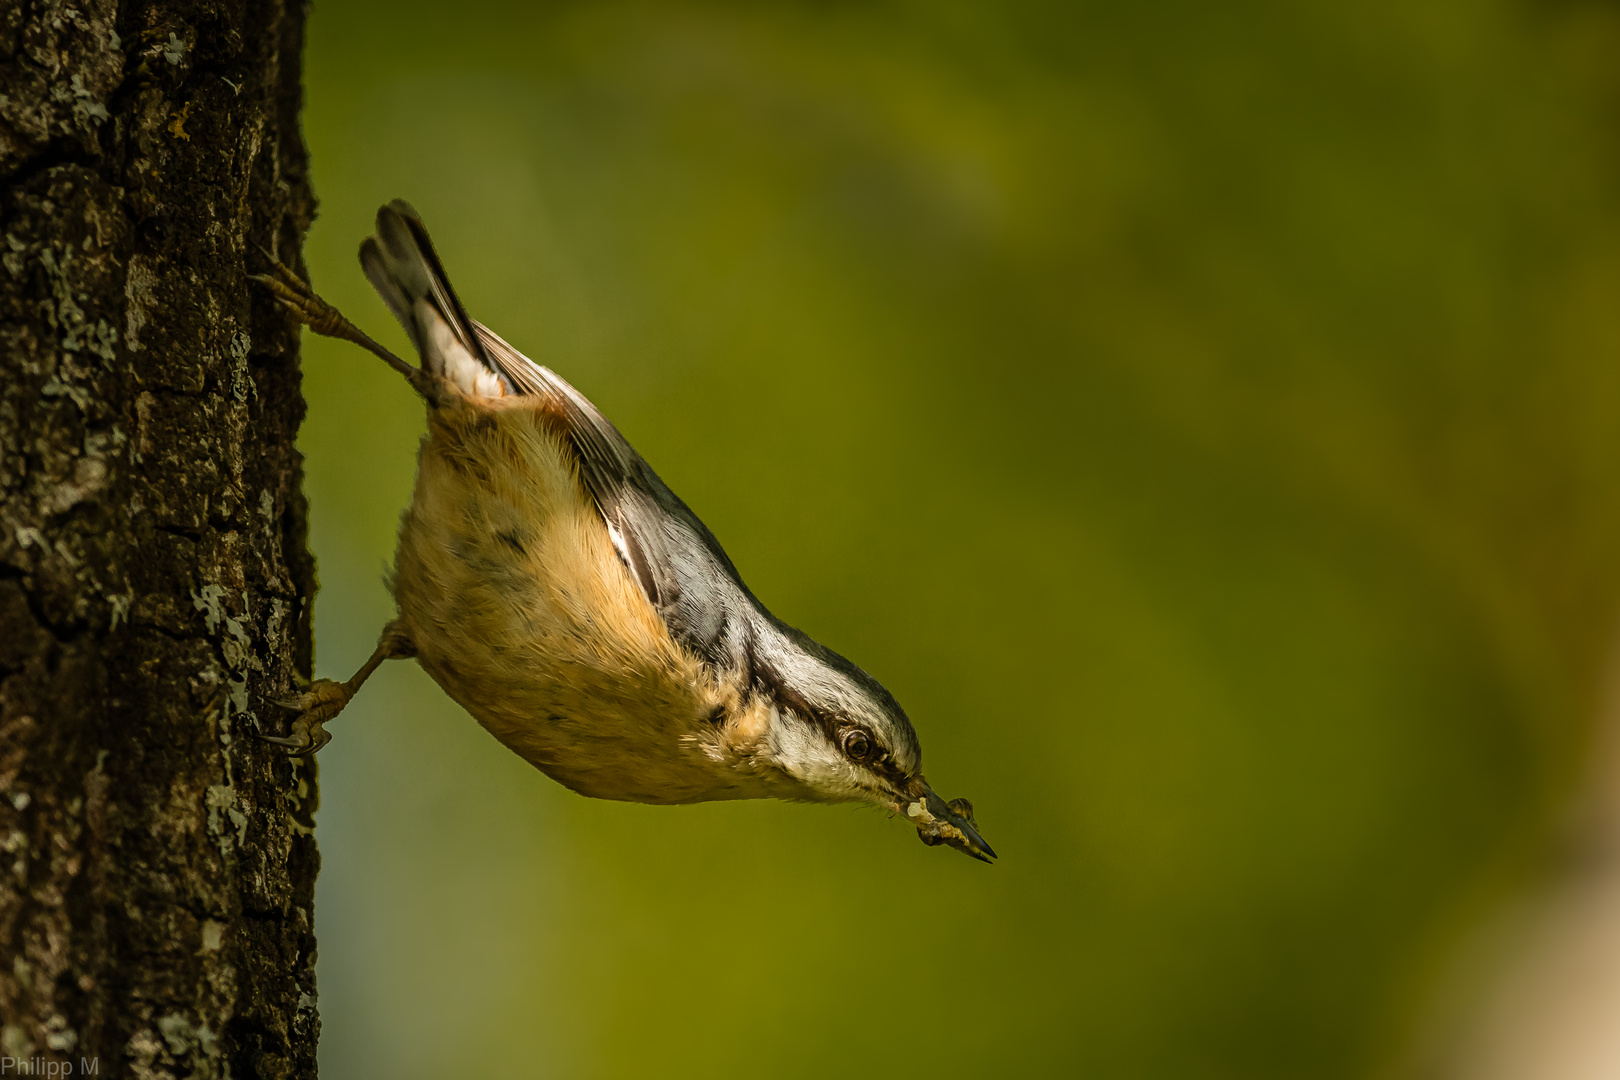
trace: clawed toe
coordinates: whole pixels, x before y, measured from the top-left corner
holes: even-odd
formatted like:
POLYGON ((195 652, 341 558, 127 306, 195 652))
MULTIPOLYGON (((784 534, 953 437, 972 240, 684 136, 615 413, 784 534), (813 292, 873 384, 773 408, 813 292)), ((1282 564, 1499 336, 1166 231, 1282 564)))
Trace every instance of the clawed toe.
POLYGON ((249 274, 246 278, 267 288, 279 303, 295 315, 301 323, 309 326, 318 333, 332 336, 334 332, 345 325, 345 321, 339 312, 315 293, 296 273, 267 250, 261 247, 261 252, 272 268, 273 274, 249 274))
POLYGON ((318 721, 307 726, 306 730, 300 731, 300 725, 294 723, 294 736, 288 737, 269 736, 261 734, 257 735, 260 740, 289 749, 289 756, 298 757, 310 757, 331 741, 331 736, 318 721))
POLYGON ((432 401, 440 391, 437 384, 440 380, 405 362, 354 326, 334 307, 319 296, 298 274, 260 245, 259 250, 272 270, 268 274, 246 274, 247 279, 267 289, 278 304, 288 311, 302 324, 318 335, 345 340, 358 344, 383 360, 409 381, 418 392, 432 401))
POLYGON ((300 712, 291 725, 288 737, 257 735, 260 739, 289 749, 296 756, 310 756, 330 742, 331 736, 324 728, 324 724, 339 714, 353 696, 353 691, 345 684, 323 679, 315 682, 308 691, 290 698, 267 699, 273 704, 300 712))
POLYGON ((276 300, 302 323, 311 327, 324 326, 336 318, 338 313, 313 293, 289 287, 281 278, 267 275, 248 275, 248 279, 268 288, 276 300))

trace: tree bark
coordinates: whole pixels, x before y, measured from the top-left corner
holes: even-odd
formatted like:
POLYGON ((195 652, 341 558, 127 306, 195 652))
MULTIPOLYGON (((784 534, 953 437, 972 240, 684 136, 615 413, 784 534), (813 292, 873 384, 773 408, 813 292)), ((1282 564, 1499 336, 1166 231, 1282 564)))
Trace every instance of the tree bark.
POLYGON ((312 897, 318 857, 311 830, 316 795, 314 770, 250 736, 285 726, 270 698, 287 695, 311 666, 310 614, 313 585, 295 434, 303 413, 295 326, 244 278, 264 266, 261 245, 294 265, 314 208, 298 121, 303 7, 274 0, 11 0, 0 7, 0 1057, 64 1075, 159 1077, 313 1077, 318 1018, 314 1007, 312 897))

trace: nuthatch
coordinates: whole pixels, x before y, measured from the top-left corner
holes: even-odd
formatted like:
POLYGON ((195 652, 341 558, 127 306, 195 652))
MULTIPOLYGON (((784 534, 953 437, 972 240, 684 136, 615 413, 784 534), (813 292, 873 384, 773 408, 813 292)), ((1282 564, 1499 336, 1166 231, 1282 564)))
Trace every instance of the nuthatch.
POLYGON ((402 520, 392 585, 398 610, 369 660, 345 683, 321 679, 285 705, 298 710, 288 738, 265 737, 300 753, 313 753, 331 738, 324 729, 384 659, 414 657, 436 682, 500 741, 552 778, 586 796, 660 804, 761 797, 875 804, 905 815, 928 845, 944 843, 988 863, 995 854, 979 835, 967 800, 944 801, 925 783, 914 727, 892 695, 865 671, 773 616, 749 590, 714 536, 585 396, 468 316, 450 286, 419 217, 397 200, 378 212, 375 234, 359 248, 363 270, 421 354, 421 368, 413 367, 364 334, 279 263, 259 281, 316 333, 358 343, 397 369, 428 403, 428 432, 420 447, 414 501, 402 520))

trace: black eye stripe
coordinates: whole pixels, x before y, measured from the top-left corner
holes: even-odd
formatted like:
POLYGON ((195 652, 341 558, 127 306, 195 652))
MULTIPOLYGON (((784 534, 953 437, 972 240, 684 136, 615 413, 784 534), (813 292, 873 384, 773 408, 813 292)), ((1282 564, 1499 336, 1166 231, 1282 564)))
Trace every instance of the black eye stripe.
POLYGON ((883 777, 893 784, 903 784, 909 780, 908 774, 897 765, 891 752, 867 729, 856 727, 838 714, 818 707, 783 681, 768 667, 754 663, 750 653, 752 680, 757 689, 774 700, 777 705, 790 711, 819 728, 829 743, 836 747, 850 760, 883 777), (868 741, 868 749, 863 758, 850 755, 846 741, 853 732, 861 732, 868 741))

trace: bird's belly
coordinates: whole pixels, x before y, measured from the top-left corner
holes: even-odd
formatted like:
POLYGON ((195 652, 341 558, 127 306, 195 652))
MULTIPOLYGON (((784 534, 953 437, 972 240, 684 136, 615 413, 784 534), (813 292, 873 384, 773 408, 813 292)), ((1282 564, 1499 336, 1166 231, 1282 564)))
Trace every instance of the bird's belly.
POLYGON ((464 402, 435 408, 420 451, 414 501, 402 521, 393 587, 400 613, 424 669, 493 735, 550 776, 581 793, 597 797, 665 803, 720 797, 714 763, 697 738, 716 697, 699 662, 680 649, 617 556, 605 526, 577 480, 570 449, 537 410, 464 402))

